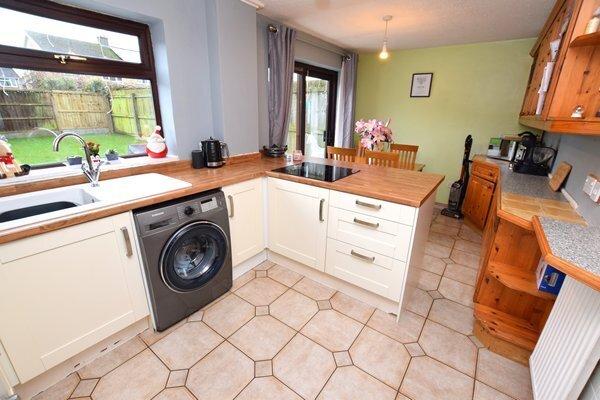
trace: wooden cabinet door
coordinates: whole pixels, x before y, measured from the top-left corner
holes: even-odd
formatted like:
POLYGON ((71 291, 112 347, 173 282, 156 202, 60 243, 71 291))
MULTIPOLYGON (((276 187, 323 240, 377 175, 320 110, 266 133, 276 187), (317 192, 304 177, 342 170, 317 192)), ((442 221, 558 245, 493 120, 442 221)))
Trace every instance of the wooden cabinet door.
POLYGON ((274 178, 268 178, 268 237, 269 249, 308 266, 323 271, 325 266, 325 256, 326 244, 329 190, 312 186, 274 178))
POLYGON ((16 241, 0 246, 0 313, 3 321, 0 325, 0 337, 21 383, 25 382, 148 315, 148 309, 134 231, 130 213, 126 213, 16 241))
POLYGON ((253 180, 229 186, 223 188, 228 208, 231 239, 232 258, 232 262, 234 266, 263 251, 265 247, 264 233, 263 192, 263 181, 261 178, 253 180))
POLYGON ((489 209, 495 186, 494 184, 476 176, 471 176, 469 182, 463 206, 463 212, 466 218, 470 220, 473 224, 481 229, 483 229, 489 209))

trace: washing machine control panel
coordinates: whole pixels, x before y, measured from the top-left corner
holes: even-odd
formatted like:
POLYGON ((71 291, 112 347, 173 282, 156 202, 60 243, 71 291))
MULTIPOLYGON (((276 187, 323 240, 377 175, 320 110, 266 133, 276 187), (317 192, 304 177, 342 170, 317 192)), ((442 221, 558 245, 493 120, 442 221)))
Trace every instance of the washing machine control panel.
POLYGON ((177 208, 178 217, 180 220, 188 218, 195 215, 213 210, 219 207, 218 202, 216 197, 210 198, 199 201, 187 203, 178 207, 177 208))

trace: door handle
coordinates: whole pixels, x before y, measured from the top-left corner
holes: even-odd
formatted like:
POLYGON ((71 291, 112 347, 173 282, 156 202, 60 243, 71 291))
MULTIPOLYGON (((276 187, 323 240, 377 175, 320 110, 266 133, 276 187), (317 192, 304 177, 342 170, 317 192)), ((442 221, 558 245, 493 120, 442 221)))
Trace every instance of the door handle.
POLYGON ((371 263, 374 262, 375 258, 374 256, 370 257, 359 253, 354 251, 355 250, 351 250, 350 254, 355 257, 360 259, 364 261, 371 262, 371 263))
POLYGON ((125 243, 126 249, 126 255, 127 257, 131 257, 133 253, 131 240, 130 237, 127 227, 121 227, 121 232, 122 232, 125 243))
POLYGON ((228 195, 228 197, 230 205, 230 212, 229 217, 232 218, 234 217, 234 202, 233 197, 232 195, 228 195))
POLYGON ((355 204, 361 206, 378 210, 380 210, 382 206, 380 205, 382 204, 373 204, 365 202, 358 200, 357 201, 356 199, 355 204))
POLYGON ((355 217, 353 220, 353 222, 358 224, 373 228, 377 228, 379 227, 379 223, 375 223, 362 220, 355 217))
POLYGON ((321 199, 320 201, 319 210, 319 220, 320 222, 324 222, 323 213, 323 208, 325 201, 325 199, 321 199))

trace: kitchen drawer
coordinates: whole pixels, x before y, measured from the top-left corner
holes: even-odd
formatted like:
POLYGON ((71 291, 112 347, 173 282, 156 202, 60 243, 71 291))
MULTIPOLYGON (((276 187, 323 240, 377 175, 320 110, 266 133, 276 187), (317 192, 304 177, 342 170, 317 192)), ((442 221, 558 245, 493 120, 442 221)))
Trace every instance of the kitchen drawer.
POLYGON ((472 174, 480 177, 491 182, 496 182, 498 178, 498 170, 492 166, 483 163, 477 162, 472 163, 472 174))
MULTIPOLYGON (((353 211, 367 215, 392 221, 412 226, 414 223, 416 208, 408 206, 356 195, 331 190, 330 195, 330 205, 336 207, 351 211, 353 211)), ((377 184, 375 181, 373 184, 377 184)))
POLYGON ((403 285, 406 266, 404 262, 355 246, 329 238, 327 242, 326 272, 345 281, 377 294, 395 301, 399 301, 403 285))
POLYGON ((412 230, 411 226, 334 207, 330 207, 329 212, 328 233, 328 237, 353 245, 363 247, 383 255, 401 260, 406 261, 410 245, 412 230))

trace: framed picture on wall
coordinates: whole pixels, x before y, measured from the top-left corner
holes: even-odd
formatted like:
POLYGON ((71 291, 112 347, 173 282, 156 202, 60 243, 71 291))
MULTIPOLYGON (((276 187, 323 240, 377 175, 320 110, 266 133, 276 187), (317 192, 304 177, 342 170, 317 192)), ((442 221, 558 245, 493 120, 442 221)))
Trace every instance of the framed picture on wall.
POLYGON ((431 88, 433 73, 414 73, 412 77, 410 97, 429 97, 431 92, 431 88))

